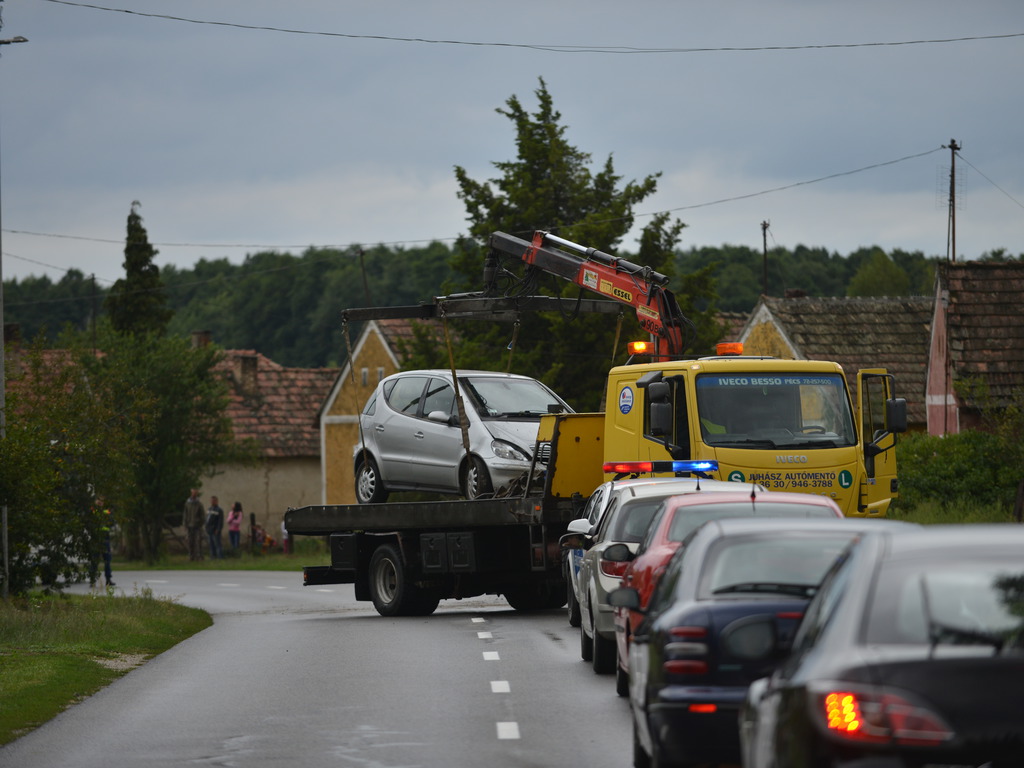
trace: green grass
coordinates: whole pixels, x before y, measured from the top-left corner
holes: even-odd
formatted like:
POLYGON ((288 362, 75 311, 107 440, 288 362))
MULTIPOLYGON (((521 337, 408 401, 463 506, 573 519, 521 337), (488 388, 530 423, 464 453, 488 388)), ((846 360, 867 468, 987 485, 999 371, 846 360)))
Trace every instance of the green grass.
POLYGON ((907 521, 925 525, 938 524, 999 523, 1019 522, 1013 516, 1012 512, 993 505, 981 504, 963 499, 955 499, 948 503, 928 502, 922 503, 910 508, 902 508, 898 499, 893 503, 888 515, 890 519, 907 521))
POLYGON ((149 590, 115 598, 110 590, 83 596, 33 595, 0 603, 0 745, 6 744, 51 719, 68 706, 92 694, 128 671, 134 664, 157 655, 213 623, 206 611, 186 607, 165 599, 155 599, 149 590))
POLYGON ((325 540, 321 537, 296 537, 295 552, 286 555, 279 551, 255 552, 244 546, 235 554, 225 549, 225 557, 221 559, 212 559, 207 556, 201 561, 191 562, 185 553, 167 553, 154 563, 120 558, 115 556, 113 561, 114 579, 116 583, 116 570, 228 570, 301 571, 302 567, 308 565, 330 565, 330 556, 325 540))

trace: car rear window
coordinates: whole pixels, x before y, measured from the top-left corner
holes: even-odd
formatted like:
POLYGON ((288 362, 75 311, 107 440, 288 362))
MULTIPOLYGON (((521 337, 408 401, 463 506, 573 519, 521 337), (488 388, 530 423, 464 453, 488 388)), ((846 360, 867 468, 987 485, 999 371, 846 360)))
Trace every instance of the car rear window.
POLYGON ((778 532, 723 537, 710 546, 703 562, 698 593, 701 598, 719 597, 725 594, 790 594, 794 596, 810 597, 835 561, 857 534, 851 531, 837 532, 801 532, 782 531, 778 532))
POLYGON ((713 503, 679 507, 675 511, 669 530, 668 539, 675 542, 681 542, 692 532, 709 520, 740 517, 793 517, 800 518, 819 517, 836 517, 834 510, 827 506, 810 504, 798 504, 771 502, 759 500, 753 503, 748 501, 733 503, 713 503))
POLYGON ((955 562, 945 559, 930 563, 886 563, 881 570, 867 617, 866 641, 870 643, 978 646, 990 653, 993 648, 1012 647, 1019 651, 1024 648, 1024 568, 1019 561, 994 557, 990 559, 955 562))
POLYGON ((662 502, 661 497, 651 499, 639 499, 626 502, 619 508, 606 538, 616 542, 639 543, 645 535, 652 519, 662 502))

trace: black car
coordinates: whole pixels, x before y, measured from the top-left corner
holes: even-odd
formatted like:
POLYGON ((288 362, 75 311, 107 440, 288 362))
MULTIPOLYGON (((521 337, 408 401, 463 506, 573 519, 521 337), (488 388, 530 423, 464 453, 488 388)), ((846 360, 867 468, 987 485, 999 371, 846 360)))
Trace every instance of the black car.
POLYGON ((1024 525, 931 526, 910 532, 884 530, 863 537, 838 562, 809 606, 795 638, 791 653, 770 677, 756 681, 750 688, 739 720, 745 768, 800 768, 846 766, 861 768, 919 768, 926 766, 1006 768, 1024 766, 1024 525))
MULTIPOLYGON (((629 649, 629 695, 634 725, 634 764, 637 768, 739 763, 738 713, 750 682, 769 673, 782 658, 810 599, 836 558, 865 530, 902 524, 872 519, 750 518, 715 519, 696 529, 671 558, 634 633, 629 649)), ((622 588, 609 595, 611 603, 636 610, 640 598, 635 589, 622 588)))

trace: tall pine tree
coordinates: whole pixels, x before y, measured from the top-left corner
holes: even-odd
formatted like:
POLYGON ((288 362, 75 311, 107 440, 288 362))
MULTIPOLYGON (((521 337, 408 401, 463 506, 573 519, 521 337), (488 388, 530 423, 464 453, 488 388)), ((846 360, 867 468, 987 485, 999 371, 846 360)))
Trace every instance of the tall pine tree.
MULTIPOLYGON (((634 223, 634 207, 656 191, 658 174, 624 183, 610 158, 592 172, 591 156, 571 144, 543 78, 535 92, 539 107, 531 114, 514 94, 498 112, 514 123, 517 158, 494 164, 500 177, 483 182, 472 179, 462 167, 455 167, 460 197, 466 206, 471 235, 458 243, 452 264, 460 282, 446 288, 457 290, 481 290, 484 258, 483 245, 493 231, 503 231, 528 240, 534 230, 545 230, 587 246, 613 254, 634 223)), ((524 289, 563 298, 563 311, 525 314, 517 326, 493 322, 453 321, 458 342, 455 357, 457 367, 508 370, 541 379, 568 400, 577 410, 600 410, 608 368, 624 362, 626 340, 646 337, 628 306, 623 306, 621 326, 614 316, 576 316, 574 306, 583 289, 549 275, 524 289)), ((643 229, 637 261, 668 275, 683 223, 659 214, 643 229)), ((700 336, 718 329, 692 314, 694 297, 702 305, 699 312, 713 316, 714 289, 709 275, 698 274, 681 293, 680 304, 695 323, 691 348, 704 352, 712 343, 700 336)), ((411 365, 448 365, 447 353, 425 338, 418 339, 411 365)), ((522 266, 507 262, 503 266, 522 275, 522 266)))
POLYGON ((134 200, 127 221, 127 232, 124 267, 125 277, 116 281, 105 301, 104 306, 116 332, 127 335, 163 334, 174 312, 169 308, 158 266, 152 262, 158 252, 150 245, 147 234, 137 210, 141 203, 134 200))

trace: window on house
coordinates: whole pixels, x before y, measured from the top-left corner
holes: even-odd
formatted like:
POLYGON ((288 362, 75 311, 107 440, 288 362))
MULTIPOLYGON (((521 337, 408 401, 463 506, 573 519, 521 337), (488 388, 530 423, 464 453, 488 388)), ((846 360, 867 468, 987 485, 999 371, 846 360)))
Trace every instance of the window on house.
POLYGON ((368 386, 369 376, 368 368, 363 367, 361 371, 361 378, 363 386, 368 386))
POLYGON ((385 375, 384 368, 382 367, 378 367, 377 370, 377 380, 378 384, 383 379, 385 375))

